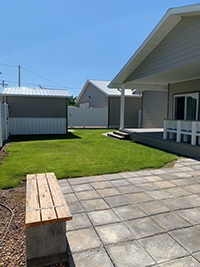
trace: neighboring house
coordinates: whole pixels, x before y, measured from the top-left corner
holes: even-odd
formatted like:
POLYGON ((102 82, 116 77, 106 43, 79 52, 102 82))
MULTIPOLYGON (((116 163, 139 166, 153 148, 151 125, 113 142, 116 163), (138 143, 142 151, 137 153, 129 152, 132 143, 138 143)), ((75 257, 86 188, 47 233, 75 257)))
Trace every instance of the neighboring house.
MULTIPOLYGON (((177 142, 188 141, 193 145, 197 144, 200 134, 200 107, 199 103, 200 87, 200 4, 173 8, 169 9, 155 28, 109 85, 110 88, 121 88, 121 97, 123 101, 123 95, 127 88, 136 88, 141 91, 148 92, 150 96, 151 91, 164 91, 168 94, 167 109, 167 116, 164 122, 164 139, 175 138, 177 142)), ((123 119, 119 127, 124 128, 123 119)), ((124 112, 122 107, 121 113, 123 116, 124 112)), ((152 101, 152 106, 154 105, 154 101, 152 101)))
MULTIPOLYGON (((111 81, 88 80, 85 84, 77 100, 77 103, 80 108, 108 108, 108 127, 119 127, 120 117, 120 96, 121 94, 119 90, 115 88, 109 90, 108 85, 111 81)), ((124 118, 126 127, 137 127, 141 123, 138 121, 139 111, 141 108, 141 95, 135 94, 135 90, 126 90, 125 97, 125 116, 124 118)))
POLYGON ((8 103, 9 113, 9 132, 11 135, 26 134, 63 134, 67 133, 68 124, 67 119, 67 100, 70 96, 67 90, 36 89, 32 88, 20 87, 11 88, 11 87, 3 88, 2 94, 1 92, 0 96, 0 100, 4 103, 8 103))

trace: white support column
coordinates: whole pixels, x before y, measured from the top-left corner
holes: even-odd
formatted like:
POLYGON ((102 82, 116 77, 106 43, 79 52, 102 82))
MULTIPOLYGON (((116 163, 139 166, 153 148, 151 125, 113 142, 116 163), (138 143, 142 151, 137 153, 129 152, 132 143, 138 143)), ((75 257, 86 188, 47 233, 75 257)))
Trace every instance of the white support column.
POLYGON ((167 120, 164 120, 163 131, 163 139, 166 140, 167 138, 167 126, 168 128, 167 124, 167 120))
POLYGON ((142 112, 140 108, 138 111, 138 128, 141 128, 142 126, 142 112))
POLYGON ((197 128, 196 121, 192 121, 192 134, 191 141, 191 145, 196 145, 196 130, 197 128))
POLYGON ((123 83, 121 87, 121 91, 120 106, 120 129, 123 129, 124 127, 124 115, 125 111, 124 113, 125 107, 125 86, 123 83))
POLYGON ((181 121, 177 121, 177 129, 176 138, 176 142, 181 142, 181 121))

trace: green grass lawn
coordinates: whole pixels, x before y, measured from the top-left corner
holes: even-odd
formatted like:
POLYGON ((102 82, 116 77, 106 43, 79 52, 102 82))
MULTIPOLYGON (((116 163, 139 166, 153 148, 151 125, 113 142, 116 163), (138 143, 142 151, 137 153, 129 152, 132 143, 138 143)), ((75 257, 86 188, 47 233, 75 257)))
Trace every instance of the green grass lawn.
POLYGON ((166 153, 162 151, 138 144, 126 141, 120 141, 101 135, 109 130, 104 130, 76 130, 63 136, 48 136, 32 137, 33 136, 11 138, 8 150, 8 156, 0 159, 0 188, 7 188, 15 186, 21 181, 25 179, 26 174, 48 172, 55 172, 58 179, 65 178, 69 178, 102 174, 115 173, 125 171, 136 171, 141 169, 158 168, 176 159, 176 155, 166 153))

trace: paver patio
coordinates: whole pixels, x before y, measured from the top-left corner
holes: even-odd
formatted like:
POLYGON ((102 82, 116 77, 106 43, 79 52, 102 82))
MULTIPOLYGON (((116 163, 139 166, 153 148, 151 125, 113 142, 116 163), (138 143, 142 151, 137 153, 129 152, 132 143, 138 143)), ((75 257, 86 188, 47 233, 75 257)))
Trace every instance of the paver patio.
POLYGON ((179 159, 173 168, 156 170, 152 170, 133 172, 60 180, 59 183, 69 206, 70 210, 73 215, 73 220, 67 223, 67 237, 71 255, 69 263, 71 267, 120 267, 135 266, 139 267, 148 266, 169 267, 200 266, 200 162, 192 159, 179 159))

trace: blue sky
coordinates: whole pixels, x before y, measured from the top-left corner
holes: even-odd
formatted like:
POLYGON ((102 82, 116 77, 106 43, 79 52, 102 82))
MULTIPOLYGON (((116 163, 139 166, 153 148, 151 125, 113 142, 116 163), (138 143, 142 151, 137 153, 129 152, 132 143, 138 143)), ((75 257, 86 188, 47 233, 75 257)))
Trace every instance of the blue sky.
POLYGON ((50 0, 7 0, 1 2, 0 30, 1 34, 0 51, 0 70, 2 73, 0 76, 0 81, 4 80, 10 86, 18 86, 18 65, 21 65, 21 86, 37 87, 40 85, 49 88, 55 88, 68 89, 71 94, 75 96, 79 94, 87 79, 112 80, 149 34, 170 7, 174 7, 198 3, 198 1, 190 1, 184 0, 180 1, 162 0, 141 1, 131 0, 61 0, 56 1, 50 0))

